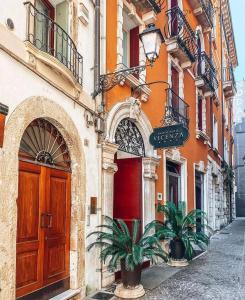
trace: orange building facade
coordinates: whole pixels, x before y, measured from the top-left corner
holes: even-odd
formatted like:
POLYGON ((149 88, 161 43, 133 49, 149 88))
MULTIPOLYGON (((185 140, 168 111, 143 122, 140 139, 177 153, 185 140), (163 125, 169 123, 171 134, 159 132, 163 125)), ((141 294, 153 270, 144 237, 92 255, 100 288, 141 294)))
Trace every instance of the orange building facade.
POLYGON ((110 208, 106 211, 129 222, 134 217, 141 217, 143 226, 157 216, 156 205, 166 201, 185 202, 187 211, 197 208, 203 209, 207 213, 210 226, 217 231, 229 222, 233 214, 233 194, 225 188, 225 166, 232 165, 233 159, 232 99, 236 91, 233 69, 238 65, 229 4, 229 0, 213 1, 183 0, 159 1, 107 0, 106 53, 107 74, 128 67, 133 67, 147 63, 139 35, 149 24, 154 23, 161 31, 164 38, 159 57, 152 66, 135 75, 125 76, 119 84, 105 92, 103 96, 106 113, 106 141, 104 145, 103 164, 110 162, 110 195, 107 199, 110 208), (148 141, 153 128, 179 123, 188 127, 189 137, 183 146, 154 150, 148 141), (161 11, 154 10, 154 4, 160 7, 161 11))

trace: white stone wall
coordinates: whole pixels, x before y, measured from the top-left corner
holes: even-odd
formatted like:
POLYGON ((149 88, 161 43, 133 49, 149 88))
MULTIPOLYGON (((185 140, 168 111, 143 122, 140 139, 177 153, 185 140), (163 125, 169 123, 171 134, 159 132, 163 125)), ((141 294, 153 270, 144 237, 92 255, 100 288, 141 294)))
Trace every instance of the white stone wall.
MULTIPOLYGON (((40 97, 54 103, 59 107, 66 112, 72 122, 74 123, 78 133, 78 138, 83 146, 84 150, 85 170, 81 170, 86 176, 82 175, 80 179, 85 186, 84 199, 79 199, 85 206, 83 219, 76 219, 81 234, 82 240, 76 240, 77 246, 81 252, 73 253, 71 259, 71 269, 77 268, 74 264, 78 258, 73 257, 79 255, 85 256, 85 266, 81 265, 80 267, 85 269, 85 278, 81 279, 83 289, 89 291, 100 288, 101 284, 101 275, 99 271, 101 264, 98 258, 98 250, 91 251, 91 253, 87 253, 85 249, 87 242, 84 237, 99 224, 101 220, 100 209, 96 215, 89 215, 90 197, 98 197, 98 208, 101 208, 101 148, 98 144, 98 136, 95 130, 94 126, 87 126, 85 116, 87 111, 84 107, 89 107, 92 111, 96 107, 95 102, 90 96, 93 91, 94 75, 93 76, 94 54, 94 6, 92 1, 86 0, 82 2, 89 11, 88 25, 83 24, 78 18, 79 12, 79 6, 77 1, 68 1, 70 9, 74 4, 77 9, 76 14, 76 22, 77 34, 72 33, 77 44, 78 51, 83 55, 83 87, 79 91, 80 98, 75 102, 73 98, 66 94, 66 88, 62 89, 58 89, 55 85, 33 72, 29 65, 24 63, 27 56, 25 52, 24 42, 26 38, 26 9, 21 0, 9 0, 1 7, 0 22, 0 26, 5 32, 4 38, 0 35, 0 64, 1 68, 0 77, 0 102, 9 106, 9 113, 6 119, 6 126, 8 126, 8 122, 13 114, 27 99, 40 97), (11 18, 14 23, 14 30, 11 31, 6 28, 6 18, 11 18), (4 46, 8 48, 10 43, 16 45, 14 53, 3 50, 4 46), (18 48, 18 42, 21 47, 21 49, 18 48)), ((106 1, 102 1, 101 14, 101 24, 102 45, 101 64, 105 67, 105 11, 106 1)), ((7 299, 11 300, 15 286, 15 282, 11 281, 15 276, 15 259, 9 262, 12 267, 11 271, 13 276, 8 278, 12 291, 4 291, 7 299)), ((24 115, 20 115, 16 122, 16 131, 18 131, 18 127, 24 118, 24 115)), ((4 151, 11 152, 11 149, 6 149, 2 148, 0 158, 4 157, 4 151)), ((0 216, 0 229, 5 224, 1 222, 6 216, 0 216)), ((0 282, 4 282, 2 277, 4 274, 0 271, 0 282)), ((26 113, 31 119, 32 109, 26 113)), ((1 258, 0 260, 0 270, 4 269, 6 265, 1 265, 1 258)), ((0 183, 3 182, 3 174, 0 174, 0 183)), ((13 211, 12 219, 14 220, 16 216, 13 211)), ((52 76, 61 76, 55 72, 52 76)), ((45 117, 45 115, 41 115, 38 117, 45 117)), ((6 289, 10 288, 6 284, 6 289)), ((1 286, 2 291, 5 288, 1 286)), ((82 286, 75 286, 79 288, 82 286)))
POLYGON ((229 216, 227 214, 229 210, 227 206, 228 196, 223 189, 223 180, 224 182, 222 171, 220 166, 210 157, 208 157, 207 185, 208 187, 207 193, 208 193, 207 197, 208 201, 207 205, 208 209, 208 217, 209 225, 215 230, 219 230, 223 227, 227 225, 229 220, 229 216))

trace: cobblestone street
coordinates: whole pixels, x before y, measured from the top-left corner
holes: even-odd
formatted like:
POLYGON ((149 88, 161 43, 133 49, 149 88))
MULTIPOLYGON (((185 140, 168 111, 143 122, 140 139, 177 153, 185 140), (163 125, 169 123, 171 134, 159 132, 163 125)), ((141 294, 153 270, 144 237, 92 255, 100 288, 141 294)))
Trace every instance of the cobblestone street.
POLYGON ((152 291, 148 291, 143 299, 146 300, 154 299, 161 300, 183 300, 187 299, 192 300, 205 300, 209 299, 224 300, 232 300, 245 299, 245 273, 244 250, 245 219, 237 219, 231 225, 212 237, 208 252, 195 260, 187 267, 183 269, 165 281, 158 287, 152 291))

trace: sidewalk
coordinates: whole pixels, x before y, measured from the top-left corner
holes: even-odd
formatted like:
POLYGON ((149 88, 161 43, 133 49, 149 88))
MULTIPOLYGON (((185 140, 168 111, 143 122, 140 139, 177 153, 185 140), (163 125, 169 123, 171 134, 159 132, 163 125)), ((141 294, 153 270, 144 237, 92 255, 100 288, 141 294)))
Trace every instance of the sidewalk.
POLYGON ((207 300, 211 299, 220 300, 239 300, 245 299, 245 267, 244 246, 245 224, 245 219, 238 219, 219 233, 213 236, 208 251, 204 255, 190 263, 190 265, 162 283, 159 287, 147 293, 142 299, 143 300, 157 299, 158 300, 207 300))
MULTIPOLYGON (((169 267, 165 264, 161 266, 153 266, 152 270, 146 269, 142 275, 142 282, 147 294, 140 300, 232 300, 245 300, 245 294, 245 219, 236 219, 233 223, 212 237, 208 251, 195 260, 191 262, 189 266, 181 269, 177 269, 169 267)), ((111 295, 110 300, 118 299, 111 295)))

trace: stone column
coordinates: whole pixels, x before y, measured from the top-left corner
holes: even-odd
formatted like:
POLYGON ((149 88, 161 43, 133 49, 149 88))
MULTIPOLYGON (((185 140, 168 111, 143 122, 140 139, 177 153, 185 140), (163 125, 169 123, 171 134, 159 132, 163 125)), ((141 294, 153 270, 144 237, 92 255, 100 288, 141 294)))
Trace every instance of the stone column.
MULTIPOLYGON (((114 173, 118 170, 117 166, 114 162, 114 156, 118 149, 118 145, 109 142, 105 142, 102 147, 102 216, 105 215, 113 217, 113 201, 114 179, 114 173)), ((106 287, 115 281, 115 277, 113 273, 108 272, 106 266, 102 264, 102 287, 106 287)))
POLYGON ((158 178, 158 177, 156 173, 156 168, 158 164, 159 166, 159 159, 157 158, 150 158, 146 157, 142 159, 143 167, 143 199, 142 197, 143 205, 143 226, 144 226, 151 222, 151 221, 155 219, 155 197, 156 199, 155 190, 155 182, 158 178))

